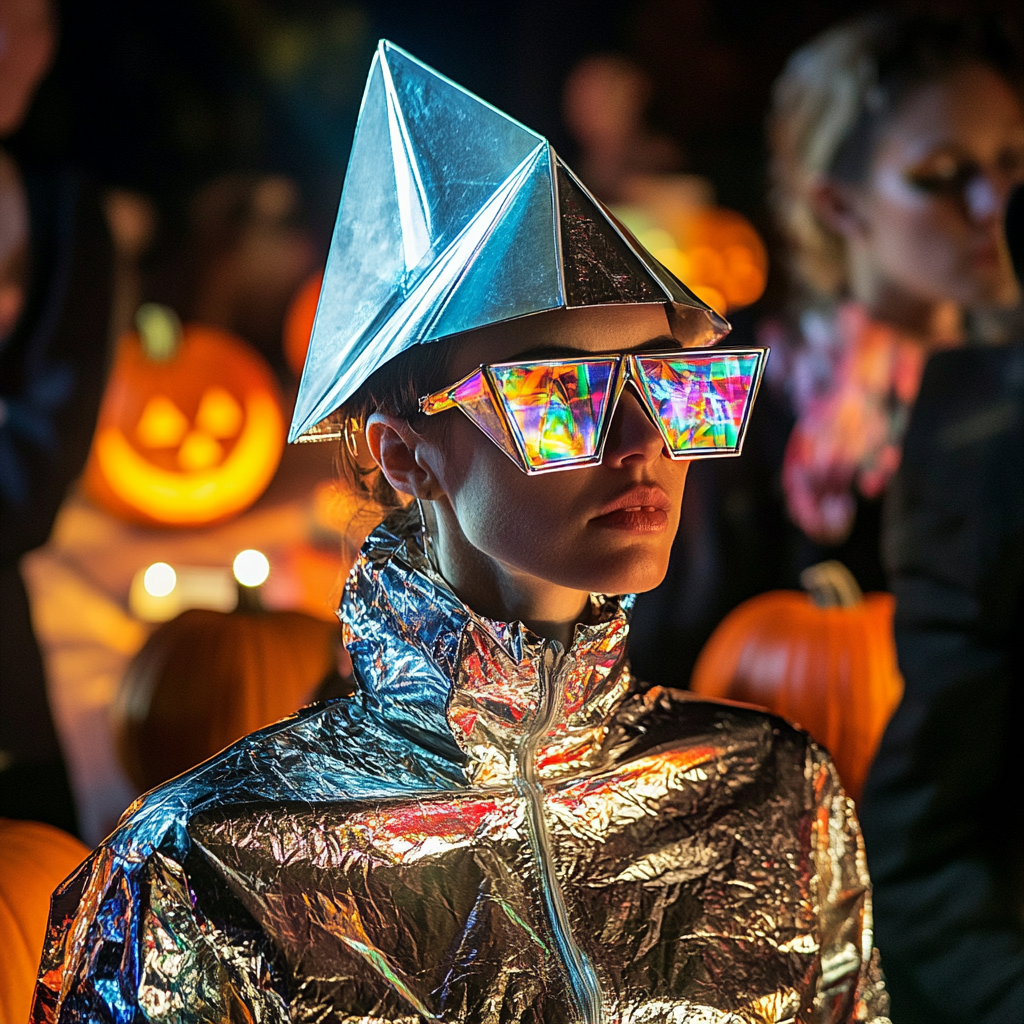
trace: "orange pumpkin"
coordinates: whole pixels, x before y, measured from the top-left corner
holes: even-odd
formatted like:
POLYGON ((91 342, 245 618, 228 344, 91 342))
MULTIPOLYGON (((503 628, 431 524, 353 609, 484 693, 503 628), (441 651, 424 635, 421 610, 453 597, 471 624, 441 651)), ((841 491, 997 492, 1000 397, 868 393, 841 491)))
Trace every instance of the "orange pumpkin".
POLYGON ((89 855, 89 849, 72 836, 48 824, 0 818, 0 1021, 14 1024, 28 1020, 38 968, 46 931, 52 891, 89 855))
POLYGON ((801 725, 831 753, 848 792, 858 799, 886 724, 901 699, 903 684, 897 665, 893 631, 894 597, 883 593, 861 595, 853 576, 838 562, 827 562, 807 570, 800 580, 809 592, 776 591, 760 595, 736 607, 716 629, 697 660, 690 686, 698 694, 756 704, 801 725))
POLYGON ((116 741, 122 764, 132 780, 144 791, 194 766, 246 734, 286 716, 311 700, 318 683, 337 665, 338 625, 294 611, 241 610, 230 613, 192 608, 157 629, 129 665, 113 708, 116 741))
POLYGON ((139 330, 123 336, 102 406, 84 479, 86 494, 107 510, 128 520, 164 525, 195 526, 223 520, 244 510, 262 494, 276 471, 283 450, 285 431, 278 387, 266 362, 237 337, 217 328, 193 323, 182 329, 171 311, 151 304, 139 310, 139 330))
POLYGON ((688 220, 681 228, 681 248, 685 254, 687 275, 684 279, 697 293, 709 289, 721 295, 726 305, 722 312, 749 305, 761 297, 766 284, 768 264, 766 248, 753 226, 739 213, 723 208, 710 208, 688 220))
POLYGON ((290 303, 284 323, 283 340, 283 349, 286 361, 289 367, 297 377, 301 377, 305 362, 324 276, 321 270, 308 277, 290 303))

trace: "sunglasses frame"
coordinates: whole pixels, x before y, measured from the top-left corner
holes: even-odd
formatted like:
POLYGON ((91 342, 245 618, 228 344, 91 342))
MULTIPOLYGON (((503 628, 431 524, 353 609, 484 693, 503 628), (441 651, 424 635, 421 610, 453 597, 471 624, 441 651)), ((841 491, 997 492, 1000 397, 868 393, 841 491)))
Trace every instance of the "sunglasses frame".
POLYGON ((676 461, 710 458, 734 457, 741 454, 751 411, 757 395, 770 350, 765 347, 744 348, 697 348, 613 353, 562 359, 515 361, 480 365, 455 383, 419 399, 419 411, 425 415, 434 415, 456 407, 522 471, 531 476, 599 465, 602 461, 610 426, 626 386, 632 384, 642 407, 660 433, 668 456, 676 461), (532 466, 528 460, 519 431, 512 422, 492 370, 515 367, 557 367, 615 361, 613 372, 615 382, 612 386, 599 427, 594 454, 560 461, 555 464, 532 466), (672 450, 664 425, 645 390, 643 377, 637 366, 638 359, 660 359, 685 360, 693 356, 720 357, 730 355, 758 357, 737 435, 736 445, 728 449, 700 449, 698 453, 687 452, 677 453, 672 450), (489 400, 509 444, 502 445, 472 417, 454 396, 456 391, 478 374, 482 377, 489 400))

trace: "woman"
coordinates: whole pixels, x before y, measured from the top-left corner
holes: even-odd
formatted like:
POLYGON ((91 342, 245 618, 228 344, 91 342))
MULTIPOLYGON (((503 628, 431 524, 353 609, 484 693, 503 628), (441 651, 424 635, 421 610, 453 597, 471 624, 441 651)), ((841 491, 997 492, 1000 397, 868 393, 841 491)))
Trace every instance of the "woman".
POLYGON ((634 664, 648 680, 667 685, 685 685, 701 647, 727 612, 759 592, 796 586, 803 568, 836 557, 851 569, 864 591, 889 589, 880 554, 881 499, 899 462, 904 433, 929 353, 953 345, 994 343, 1020 320, 1019 294, 1006 256, 1001 221, 1010 187, 1024 176, 1024 124, 1019 97, 1021 56, 996 26, 974 16, 954 19, 887 13, 861 17, 825 32, 794 53, 776 85, 769 127, 774 211, 788 250, 793 295, 786 321, 769 321, 760 334, 773 353, 750 445, 752 457, 738 464, 704 463, 692 477, 666 583, 638 600, 633 626, 634 664))
POLYGON ((884 587, 878 556, 877 501, 899 463, 902 438, 928 354, 946 347, 991 341, 992 311, 1012 308, 1021 300, 1002 233, 1008 194, 1024 177, 1024 111, 1020 98, 1020 56, 995 26, 977 18, 954 19, 888 14, 860 18, 823 34, 795 54, 777 84, 771 126, 775 207, 790 246, 793 275, 799 287, 799 345, 780 345, 775 372, 786 377, 798 418, 786 452, 783 480, 790 515, 810 540, 851 560, 866 586, 884 587))
POLYGON ((486 1021, 880 1020, 887 1002, 871 937, 870 892, 856 818, 827 757, 802 733, 756 711, 638 687, 623 657, 631 598, 608 597, 655 585, 664 573, 691 456, 738 452, 764 352, 684 350, 714 343, 727 326, 618 229, 541 138, 384 42, 370 70, 292 436, 343 436, 349 472, 384 498, 412 498, 369 538, 348 581, 341 613, 360 691, 355 698, 318 704, 249 738, 147 796, 55 897, 52 940, 43 958, 34 1019, 486 1021), (368 479, 358 464, 364 436, 375 467, 368 479))

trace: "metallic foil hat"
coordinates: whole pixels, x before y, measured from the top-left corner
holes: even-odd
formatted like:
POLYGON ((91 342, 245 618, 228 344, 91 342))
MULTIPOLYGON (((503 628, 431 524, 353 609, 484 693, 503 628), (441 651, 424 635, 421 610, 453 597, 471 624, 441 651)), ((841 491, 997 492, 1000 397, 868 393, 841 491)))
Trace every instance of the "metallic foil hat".
POLYGON ((665 305, 673 335, 686 345, 711 345, 728 331, 728 324, 647 252, 584 187, 543 138, 390 43, 382 40, 373 59, 364 93, 314 325, 289 436, 290 442, 340 437, 343 428, 330 417, 374 371, 408 348, 510 319, 551 310, 610 304, 658 303, 665 305))

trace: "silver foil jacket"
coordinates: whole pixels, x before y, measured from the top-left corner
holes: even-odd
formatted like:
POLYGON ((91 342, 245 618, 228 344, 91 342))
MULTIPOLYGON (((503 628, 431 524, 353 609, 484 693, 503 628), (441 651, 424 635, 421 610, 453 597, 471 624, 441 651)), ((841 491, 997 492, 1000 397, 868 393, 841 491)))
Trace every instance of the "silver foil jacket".
POLYGON ((35 1022, 417 1022, 421 1021, 748 1024, 756 1022, 885 1020, 887 1000, 872 937, 870 886, 858 822, 828 757, 804 733, 762 712, 637 685, 624 658, 630 600, 593 599, 593 625, 579 626, 569 651, 521 627, 482 619, 463 606, 426 562, 419 539, 391 521, 373 533, 349 579, 341 612, 360 687, 358 697, 319 704, 245 738, 208 762, 140 798, 117 829, 55 894, 33 1012, 35 1022))

